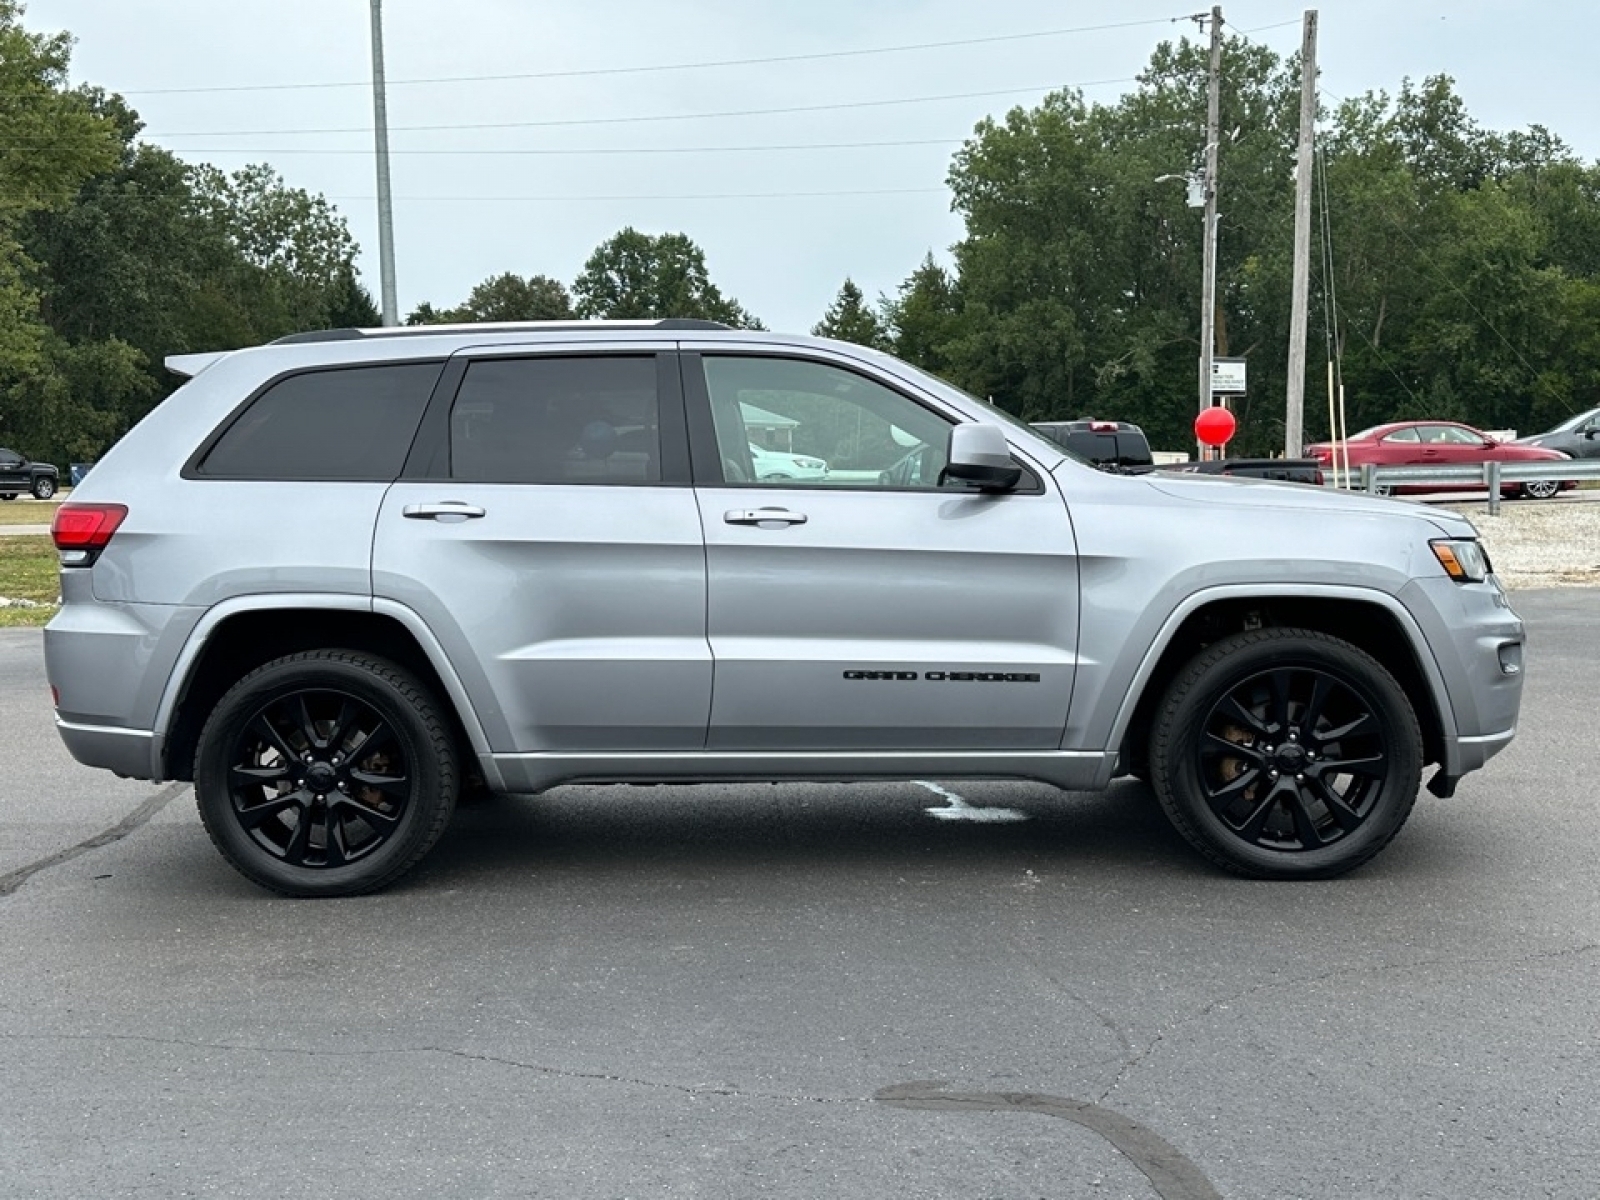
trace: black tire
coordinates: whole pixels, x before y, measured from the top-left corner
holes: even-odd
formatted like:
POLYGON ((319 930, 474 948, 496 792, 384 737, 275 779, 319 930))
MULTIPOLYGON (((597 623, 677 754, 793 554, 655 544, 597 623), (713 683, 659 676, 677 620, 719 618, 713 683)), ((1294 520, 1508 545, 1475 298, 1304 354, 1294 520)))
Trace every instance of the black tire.
POLYGON ((40 477, 33 481, 31 489, 32 495, 39 500, 48 500, 54 496, 57 490, 55 480, 48 477, 40 477))
POLYGON ((1529 499, 1549 499, 1557 495, 1561 488, 1561 481, 1555 480, 1529 480, 1521 484, 1520 490, 1522 495, 1529 499))
POLYGON ((1341 875, 1368 861, 1396 835, 1411 812, 1420 786, 1423 750, 1419 722, 1402 688, 1376 660, 1352 645, 1322 633, 1295 629, 1265 629, 1233 635, 1205 648, 1176 677, 1159 706, 1150 738, 1151 784, 1175 829, 1207 859, 1235 873, 1265 879, 1318 879, 1341 875))
POLYGON ((418 680, 388 660, 349 651, 321 650, 278 658, 244 676, 223 696, 202 730, 195 765, 195 789, 201 819, 218 850, 241 874, 270 890, 296 897, 348 896, 381 889, 411 869, 437 841, 453 813, 461 781, 455 745, 434 698, 418 680))
POLYGON ((0 493, 0 501, 13 501, 17 498, 17 493, 0 493))

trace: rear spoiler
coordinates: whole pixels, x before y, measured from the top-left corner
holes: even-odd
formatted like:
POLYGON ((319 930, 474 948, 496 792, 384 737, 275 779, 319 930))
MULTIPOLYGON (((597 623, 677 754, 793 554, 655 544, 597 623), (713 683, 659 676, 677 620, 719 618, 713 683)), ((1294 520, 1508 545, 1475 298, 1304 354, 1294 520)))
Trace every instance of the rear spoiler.
POLYGON ((167 356, 164 360, 165 367, 173 373, 186 378, 193 378, 207 368, 229 355, 232 351, 210 352, 167 356))

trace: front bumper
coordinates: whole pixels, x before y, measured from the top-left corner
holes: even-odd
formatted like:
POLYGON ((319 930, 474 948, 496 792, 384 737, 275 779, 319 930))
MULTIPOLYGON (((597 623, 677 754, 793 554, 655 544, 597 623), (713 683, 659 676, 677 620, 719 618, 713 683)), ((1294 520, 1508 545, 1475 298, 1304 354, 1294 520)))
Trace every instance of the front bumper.
POLYGON ((1442 714, 1444 738, 1441 773, 1451 781, 1480 768, 1507 746, 1515 735, 1522 694, 1525 628, 1497 579, 1492 576, 1482 584, 1459 584, 1443 577, 1411 580, 1398 597, 1417 620, 1432 652, 1445 688, 1448 711, 1442 714))

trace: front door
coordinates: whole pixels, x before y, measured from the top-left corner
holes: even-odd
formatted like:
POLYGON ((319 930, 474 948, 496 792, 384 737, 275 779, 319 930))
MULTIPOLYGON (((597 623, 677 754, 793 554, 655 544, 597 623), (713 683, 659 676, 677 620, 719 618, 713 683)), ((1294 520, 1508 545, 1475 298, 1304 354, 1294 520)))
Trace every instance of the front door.
POLYGON ((1074 673, 1078 618, 1075 543, 1063 500, 1046 471, 1028 470, 1018 491, 992 496, 945 484, 939 478, 953 417, 899 383, 847 362, 779 355, 713 353, 684 355, 685 390, 696 453, 696 488, 707 551, 708 631, 716 671, 707 748, 726 751, 973 750, 1051 750, 1060 746, 1074 673), (796 465, 792 478, 759 478, 785 455, 796 465))

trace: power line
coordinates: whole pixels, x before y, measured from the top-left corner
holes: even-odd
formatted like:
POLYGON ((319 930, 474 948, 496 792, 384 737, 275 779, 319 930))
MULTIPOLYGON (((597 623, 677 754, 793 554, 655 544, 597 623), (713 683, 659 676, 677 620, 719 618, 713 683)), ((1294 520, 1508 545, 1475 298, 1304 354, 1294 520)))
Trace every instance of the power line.
MULTIPOLYGON (((575 78, 670 72, 841 59, 1040 39, 1164 24, 1187 19, 1181 16, 1048 30, 861 49, 682 63, 485 75, 473 75, 390 80, 388 87, 575 78)), ((334 89, 371 86, 368 80, 355 81, 137 89, 125 90, 120 94, 136 96, 334 89)))
MULTIPOLYGON (((395 132, 446 132, 450 131, 591 126, 792 114, 861 109, 1047 92, 1069 87, 1082 88, 1137 82, 1135 77, 1091 81, 929 96, 773 108, 685 114, 661 114, 598 118, 576 118, 538 121, 449 123, 390 127, 395 132)), ((214 130, 153 133, 150 137, 171 138, 198 137, 327 135, 338 134, 369 134, 371 127, 331 127, 314 129, 266 130, 214 130)))
MULTIPOLYGON (((960 138, 921 139, 833 143, 610 148, 594 147, 566 149, 542 148, 413 148, 391 149, 392 154, 459 156, 619 156, 817 151, 960 145, 965 139, 960 138)), ((273 149, 273 155, 350 155, 353 151, 340 148, 319 147, 311 148, 273 149)), ((210 147, 185 149, 185 154, 252 154, 254 150, 247 148, 210 147)))
MULTIPOLYGON (((554 203, 614 201, 700 201, 879 196, 943 193, 948 189, 940 187, 924 187, 723 193, 642 194, 552 195, 402 195, 394 198, 410 202, 437 203, 554 203)), ((58 204, 72 201, 70 196, 0 191, 0 203, 17 202, 58 204)), ((108 200, 143 201, 153 198, 148 193, 120 190, 97 192, 94 202, 101 203, 108 200)), ((325 201, 375 201, 375 195, 314 193, 313 198, 325 201)))

